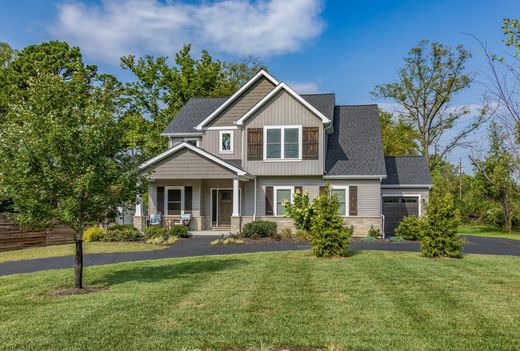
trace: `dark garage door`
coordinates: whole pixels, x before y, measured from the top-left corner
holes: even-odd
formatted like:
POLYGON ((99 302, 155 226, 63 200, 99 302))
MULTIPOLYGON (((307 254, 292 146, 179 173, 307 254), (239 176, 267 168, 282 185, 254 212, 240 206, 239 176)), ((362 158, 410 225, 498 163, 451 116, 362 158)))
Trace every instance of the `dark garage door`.
POLYGON ((418 197, 389 197, 385 196, 383 199, 383 214, 385 218, 384 227, 385 236, 394 235, 395 228, 399 225, 400 221, 406 216, 413 215, 418 215, 418 197))

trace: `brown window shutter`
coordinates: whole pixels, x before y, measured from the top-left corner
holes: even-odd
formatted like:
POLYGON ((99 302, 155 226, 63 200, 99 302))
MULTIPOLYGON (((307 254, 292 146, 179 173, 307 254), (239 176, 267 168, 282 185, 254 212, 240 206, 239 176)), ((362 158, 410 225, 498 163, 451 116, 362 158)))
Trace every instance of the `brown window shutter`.
POLYGON ((303 193, 303 186, 295 186, 294 188, 294 192, 296 193, 298 192, 301 196, 303 193))
POLYGON ((303 136, 302 145, 303 149, 302 152, 302 156, 304 160, 319 160, 319 127, 304 127, 302 132, 303 136))
POLYGON ((157 213, 164 215, 164 187, 157 187, 156 209, 157 213))
POLYGON ((357 216, 358 214, 358 203, 357 186, 349 186, 349 215, 352 216, 357 216))
POLYGON ((265 215, 273 215, 273 187, 271 186, 267 186, 265 189, 265 215))
POLYGON ((184 189, 184 209, 185 213, 192 213, 192 187, 190 186, 186 186, 184 189))
POLYGON ((247 160, 263 160, 263 128, 247 128, 247 160))

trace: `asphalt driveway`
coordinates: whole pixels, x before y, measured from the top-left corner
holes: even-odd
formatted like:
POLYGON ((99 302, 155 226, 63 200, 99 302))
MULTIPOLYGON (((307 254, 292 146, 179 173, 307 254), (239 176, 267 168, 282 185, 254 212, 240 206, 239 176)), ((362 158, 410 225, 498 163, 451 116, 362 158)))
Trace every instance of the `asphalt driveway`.
MULTIPOLYGON (((214 246, 208 245, 216 236, 196 236, 181 241, 166 250, 152 251, 97 254, 85 255, 84 262, 85 266, 99 265, 143 260, 197 256, 279 251, 294 250, 307 250, 310 246, 291 243, 280 243, 245 245, 224 245, 214 246)), ((520 256, 520 241, 511 239, 470 236, 465 236, 464 253, 473 254, 507 255, 520 256)), ((74 264, 74 256, 63 256, 30 260, 0 263, 0 276, 9 274, 26 273, 54 269, 71 268, 74 264)), ((353 250, 374 250, 419 252, 419 243, 413 242, 353 242, 349 248, 353 250)))

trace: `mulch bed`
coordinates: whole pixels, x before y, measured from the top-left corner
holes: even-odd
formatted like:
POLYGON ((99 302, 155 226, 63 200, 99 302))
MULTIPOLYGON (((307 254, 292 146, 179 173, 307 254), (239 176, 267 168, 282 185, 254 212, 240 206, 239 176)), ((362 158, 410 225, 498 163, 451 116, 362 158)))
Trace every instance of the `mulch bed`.
POLYGON ((74 295, 78 295, 96 292, 107 290, 109 288, 103 287, 85 287, 81 289, 73 288, 69 288, 51 291, 47 295, 54 296, 63 296, 74 295))

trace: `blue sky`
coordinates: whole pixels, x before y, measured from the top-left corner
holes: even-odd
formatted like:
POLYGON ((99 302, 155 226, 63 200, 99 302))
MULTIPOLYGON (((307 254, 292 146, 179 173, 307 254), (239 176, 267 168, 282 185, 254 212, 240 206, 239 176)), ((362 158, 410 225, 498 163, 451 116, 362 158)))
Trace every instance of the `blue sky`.
MULTIPOLYGON (((17 48, 33 43, 54 39, 66 40, 81 47, 88 62, 97 64, 102 71, 114 74, 124 81, 131 78, 118 67, 118 57, 122 54, 173 55, 184 42, 192 42, 197 50, 205 47, 216 57, 226 60, 248 55, 259 57, 276 77, 305 92, 335 92, 339 104, 359 104, 376 102, 370 94, 376 84, 390 82, 396 78, 396 70, 409 50, 422 39, 429 39, 451 45, 463 44, 475 54, 468 66, 468 70, 477 72, 485 68, 478 43, 466 33, 477 35, 494 51, 503 52, 501 24, 503 17, 517 17, 520 12, 520 1, 487 1, 483 0, 461 1, 438 0, 434 1, 386 0, 375 1, 265 0, 253 2, 233 0, 223 2, 134 0, 75 1, 3 0, 0 4, 0 41, 5 41, 17 48)), ((455 104, 481 104, 483 91, 482 86, 477 83, 455 99, 455 104)), ((465 155, 465 151, 455 151, 451 158, 465 155)))

